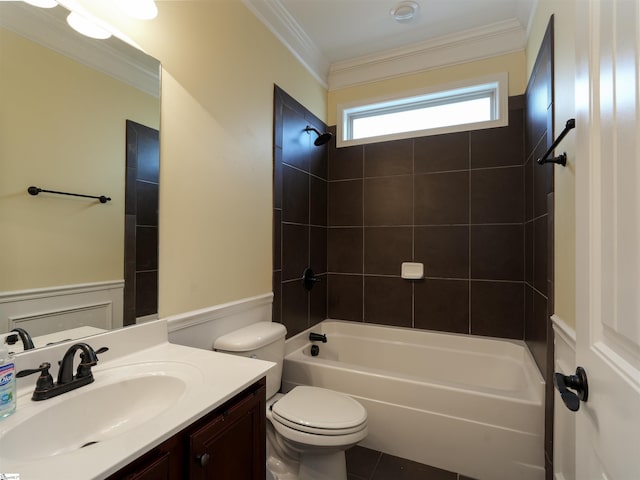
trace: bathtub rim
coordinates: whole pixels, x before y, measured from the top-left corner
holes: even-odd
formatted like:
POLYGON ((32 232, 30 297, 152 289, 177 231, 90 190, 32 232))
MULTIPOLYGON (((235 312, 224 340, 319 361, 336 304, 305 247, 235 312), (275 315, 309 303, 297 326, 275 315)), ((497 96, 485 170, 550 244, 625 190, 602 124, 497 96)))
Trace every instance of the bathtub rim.
MULTIPOLYGON (((460 338, 466 341, 476 341, 489 340, 516 346, 524 355, 526 364, 524 370, 527 377, 527 384, 532 395, 528 397, 510 395, 508 391, 496 389, 482 388, 474 389, 477 393, 495 398, 506 397, 518 402, 535 405, 544 404, 545 400, 545 381, 539 368, 527 344, 523 340, 451 332, 447 332, 386 325, 355 321, 332 319, 326 319, 287 339, 285 343, 285 357, 294 354, 299 357, 296 361, 312 364, 312 360, 306 360, 303 356, 302 349, 312 343, 308 340, 309 332, 320 329, 324 324, 342 324, 352 326, 361 326, 384 330, 399 330, 409 333, 432 334, 436 336, 451 336, 460 338)), ((464 385, 434 381, 429 381, 441 388, 455 391, 464 385)), ((346 368, 340 366, 338 362, 332 360, 324 359, 326 367, 335 369, 346 368)), ((401 375, 402 380, 418 383, 422 383, 417 378, 407 375, 401 375)), ((387 372, 374 369, 365 370, 369 375, 378 372, 387 372)))

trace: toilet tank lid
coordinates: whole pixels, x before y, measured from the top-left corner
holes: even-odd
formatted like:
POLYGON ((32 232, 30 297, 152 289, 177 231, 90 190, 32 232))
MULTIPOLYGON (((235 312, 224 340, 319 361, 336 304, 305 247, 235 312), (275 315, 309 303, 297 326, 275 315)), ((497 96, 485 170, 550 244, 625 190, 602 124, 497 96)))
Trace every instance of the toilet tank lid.
POLYGON ((269 322, 265 321, 252 324, 219 337, 214 342, 214 349, 219 350, 235 352, 240 352, 253 350, 262 347, 280 339, 286 335, 286 329, 284 325, 276 322, 269 322))

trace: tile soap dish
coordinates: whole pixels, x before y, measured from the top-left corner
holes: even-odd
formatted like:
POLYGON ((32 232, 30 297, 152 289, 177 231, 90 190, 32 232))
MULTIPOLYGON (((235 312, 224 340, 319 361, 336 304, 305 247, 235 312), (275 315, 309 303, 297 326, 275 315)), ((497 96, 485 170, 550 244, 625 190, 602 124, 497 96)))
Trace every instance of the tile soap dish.
POLYGON ((422 263, 403 262, 401 266, 401 277, 404 279, 422 279, 424 275, 424 267, 422 263))

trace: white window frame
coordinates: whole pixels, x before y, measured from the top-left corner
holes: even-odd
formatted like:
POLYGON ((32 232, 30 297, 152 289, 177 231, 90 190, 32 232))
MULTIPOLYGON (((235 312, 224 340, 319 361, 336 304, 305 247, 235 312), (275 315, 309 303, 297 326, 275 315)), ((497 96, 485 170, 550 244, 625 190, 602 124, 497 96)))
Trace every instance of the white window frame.
POLYGON ((397 94, 356 101, 337 105, 337 135, 336 144, 338 148, 349 146, 366 144, 399 139, 498 127, 508 126, 508 73, 504 72, 496 74, 414 90, 397 94), (350 129, 353 119, 404 110, 411 110, 422 106, 437 105, 456 102, 466 98, 473 99, 487 94, 492 95, 493 105, 492 120, 479 122, 464 123, 422 130, 416 130, 356 139, 349 138, 350 134, 350 129))

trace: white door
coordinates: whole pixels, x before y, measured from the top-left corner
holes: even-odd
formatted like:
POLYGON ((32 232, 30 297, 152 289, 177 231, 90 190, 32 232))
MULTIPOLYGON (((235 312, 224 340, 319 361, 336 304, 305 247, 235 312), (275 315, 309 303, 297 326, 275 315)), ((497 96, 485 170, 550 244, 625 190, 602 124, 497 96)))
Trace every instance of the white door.
POLYGON ((577 322, 576 329, 577 347, 576 354, 577 364, 585 368, 588 377, 589 391, 587 402, 581 404, 576 417, 576 478, 580 480, 600 479, 621 480, 640 480, 640 76, 640 0, 577 0, 576 22, 576 183, 577 322))

